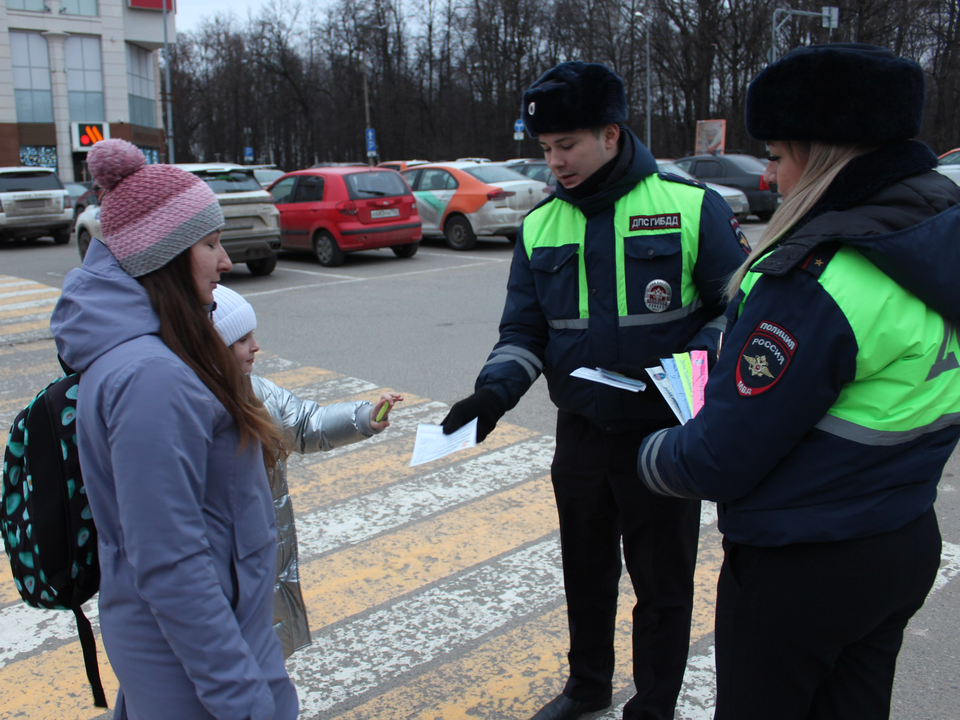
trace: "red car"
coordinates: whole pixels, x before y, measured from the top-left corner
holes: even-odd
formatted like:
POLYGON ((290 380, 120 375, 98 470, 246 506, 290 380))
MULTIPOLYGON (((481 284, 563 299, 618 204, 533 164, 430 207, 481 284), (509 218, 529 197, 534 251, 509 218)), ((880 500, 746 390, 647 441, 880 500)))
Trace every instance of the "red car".
POLYGON ((311 250, 322 266, 330 267, 341 265, 347 252, 388 247, 400 258, 410 258, 416 253, 422 236, 421 223, 413 193, 403 177, 394 170, 373 167, 350 166, 346 167, 319 167, 287 173, 269 186, 268 190, 273 196, 280 214, 281 248, 287 250, 311 250))

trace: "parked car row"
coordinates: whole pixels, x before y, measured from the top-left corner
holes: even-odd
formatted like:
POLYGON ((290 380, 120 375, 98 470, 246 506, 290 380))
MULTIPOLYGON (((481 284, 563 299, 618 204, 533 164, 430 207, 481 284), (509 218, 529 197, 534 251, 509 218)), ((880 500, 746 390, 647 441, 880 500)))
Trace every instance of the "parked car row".
MULTIPOLYGON (((225 218, 225 225, 221 234, 221 243, 234 264, 245 264, 252 274, 262 276, 272 274, 277 262, 277 254, 281 247, 279 212, 270 194, 264 190, 256 179, 252 168, 228 163, 211 164, 181 164, 177 166, 197 176, 208 185, 217 197, 225 218)), ((99 203, 95 195, 91 202, 77 217, 75 225, 79 255, 83 258, 93 237, 100 237, 99 203)))
POLYGON ((699 180, 738 189, 746 195, 749 205, 749 214, 756 215, 761 221, 769 221, 782 199, 775 186, 770 186, 764 178, 766 163, 751 155, 739 154, 721 154, 684 157, 674 161, 677 166, 699 180))

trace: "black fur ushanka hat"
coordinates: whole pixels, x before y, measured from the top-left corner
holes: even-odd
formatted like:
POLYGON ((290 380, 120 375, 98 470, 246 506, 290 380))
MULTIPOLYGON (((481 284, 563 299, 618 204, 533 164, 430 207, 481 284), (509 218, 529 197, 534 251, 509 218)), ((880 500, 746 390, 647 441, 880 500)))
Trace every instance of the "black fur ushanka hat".
POLYGON ((746 128, 749 135, 758 140, 816 140, 833 144, 850 144, 881 145, 915 137, 920 131, 925 94, 924 72, 918 63, 898 56, 886 48, 862 43, 835 43, 797 48, 761 71, 748 88, 746 106, 746 128))
POLYGON ((612 123, 620 124, 626 121, 628 112, 623 82, 615 73, 601 64, 578 62, 566 62, 558 65, 545 73, 527 89, 523 96, 522 107, 522 118, 528 133, 534 138, 542 134, 600 127, 612 123))

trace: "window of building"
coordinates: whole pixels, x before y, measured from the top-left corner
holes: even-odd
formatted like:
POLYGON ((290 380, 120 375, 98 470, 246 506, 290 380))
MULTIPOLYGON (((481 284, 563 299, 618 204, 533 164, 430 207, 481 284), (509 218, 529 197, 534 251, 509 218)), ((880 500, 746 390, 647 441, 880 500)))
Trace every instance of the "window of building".
POLYGON ((96 37, 87 37, 75 35, 67 38, 64 44, 70 117, 71 121, 104 121, 104 107, 100 39, 96 37))
POLYGON ((127 70, 130 123, 148 127, 157 127, 156 108, 156 91, 153 56, 152 52, 131 44, 127 44, 127 70))
POLYGON ((6 5, 8 9, 42 12, 46 12, 47 8, 44 0, 6 0, 6 5))
POLYGON ((20 163, 24 166, 35 166, 57 168, 57 154, 55 146, 20 146, 20 163))
POLYGON ((37 33, 17 32, 9 32, 11 50, 14 92, 18 123, 50 123, 54 121, 51 88, 49 57, 46 39, 37 33))
POLYGON ((142 147, 140 148, 144 155, 148 164, 158 164, 160 161, 160 153, 159 149, 153 148, 146 148, 142 147))
POLYGON ((61 8, 60 12, 64 14, 91 16, 98 16, 98 0, 61 0, 61 8))

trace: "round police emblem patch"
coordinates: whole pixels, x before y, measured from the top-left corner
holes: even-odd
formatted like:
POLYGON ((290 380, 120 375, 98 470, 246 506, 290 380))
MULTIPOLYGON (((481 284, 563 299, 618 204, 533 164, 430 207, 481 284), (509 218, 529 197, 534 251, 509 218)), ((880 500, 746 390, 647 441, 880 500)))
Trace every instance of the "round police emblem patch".
POLYGON ((528 107, 528 114, 532 116, 535 114, 535 102, 531 102, 528 107))
POLYGON ((672 289, 670 285, 666 280, 658 279, 650 282, 646 287, 644 295, 644 301, 647 308, 652 312, 659 313, 668 309, 672 299, 672 289))
POLYGON ((755 329, 748 339, 741 353, 736 373, 736 381, 739 394, 744 397, 753 397, 769 390, 780 380, 790 363, 798 345, 791 334, 782 327, 770 321, 763 321, 755 329))

